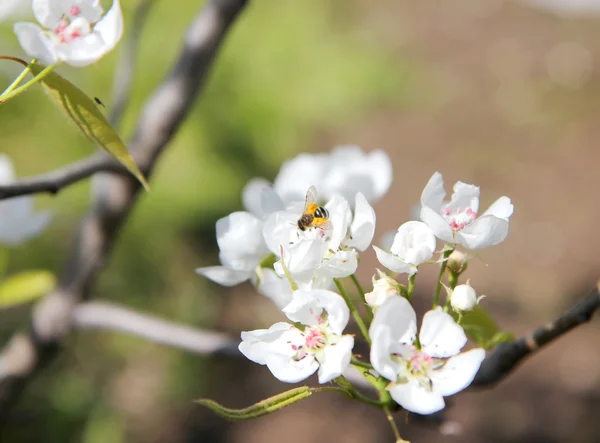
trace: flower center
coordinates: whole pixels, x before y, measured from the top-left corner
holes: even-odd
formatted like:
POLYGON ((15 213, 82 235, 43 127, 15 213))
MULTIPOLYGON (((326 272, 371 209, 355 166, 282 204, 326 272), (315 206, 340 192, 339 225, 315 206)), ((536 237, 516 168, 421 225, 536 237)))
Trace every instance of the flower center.
POLYGON ((477 217, 477 213, 470 208, 463 209, 459 207, 453 208, 447 206, 442 208, 441 213, 444 218, 455 232, 461 230, 467 226, 474 221, 477 217))
POLYGON ((428 376, 429 372, 433 365, 434 361, 432 357, 421 351, 416 351, 407 361, 407 370, 410 375, 421 378, 422 377, 430 378, 428 376))
POLYGON ((297 361, 299 361, 310 355, 314 356, 318 359, 320 354, 319 353, 325 346, 328 342, 328 338, 325 332, 320 327, 306 327, 302 334, 304 338, 304 343, 299 345, 295 344, 291 344, 291 349, 297 352, 292 358, 297 361))

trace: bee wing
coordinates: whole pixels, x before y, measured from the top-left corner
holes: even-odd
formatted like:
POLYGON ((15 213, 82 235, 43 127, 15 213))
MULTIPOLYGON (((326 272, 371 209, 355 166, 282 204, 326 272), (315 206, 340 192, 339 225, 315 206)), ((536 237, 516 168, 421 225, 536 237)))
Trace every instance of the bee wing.
POLYGON ((304 210, 305 213, 307 211, 310 205, 315 204, 316 204, 317 198, 317 191, 315 187, 316 186, 311 186, 308 190, 306 196, 304 210))

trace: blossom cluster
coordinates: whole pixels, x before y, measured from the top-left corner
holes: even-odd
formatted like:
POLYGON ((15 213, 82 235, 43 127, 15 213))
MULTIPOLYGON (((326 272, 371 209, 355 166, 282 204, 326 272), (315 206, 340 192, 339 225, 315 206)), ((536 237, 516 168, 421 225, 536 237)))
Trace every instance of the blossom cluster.
POLYGON ((369 375, 386 381, 385 388, 393 400, 407 410, 429 415, 444 408, 444 397, 459 392, 471 383, 486 355, 483 347, 461 352, 469 340, 461 323, 464 314, 475 308, 480 300, 469 283, 458 285, 458 278, 466 269, 469 257, 458 249, 476 250, 498 244, 506 238, 513 207, 508 197, 501 197, 479 215, 479 187, 461 182, 455 183, 451 199, 446 201, 442 174, 435 172, 421 193, 419 221, 409 221, 399 226, 390 248, 372 246, 379 262, 391 275, 377 268, 372 290, 365 294, 355 276, 360 254, 371 246, 375 232, 376 216, 371 204, 385 195, 392 183, 392 167, 389 157, 382 151, 365 152, 357 146, 340 146, 325 154, 302 154, 284 164, 273 183, 261 178, 251 180, 243 190, 242 199, 245 209, 218 220, 216 229, 221 265, 196 269, 198 273, 226 287, 249 281, 277 305, 290 322, 278 322, 269 328, 242 333, 239 349, 247 358, 268 368, 279 381, 296 383, 317 372, 319 383, 338 382, 351 364, 368 368, 369 375), (425 264, 438 264, 442 270, 433 309, 425 313, 419 330, 412 302, 416 273, 425 264), (344 333, 352 312, 370 348, 370 363, 362 362, 353 354, 354 336, 344 333), (370 325, 361 316, 340 281, 350 276, 364 298, 360 301, 373 316, 370 325), (447 286, 443 284, 442 277, 446 269, 453 277, 447 286), (446 286, 446 302, 442 306, 439 295, 441 286, 446 286), (408 279, 408 286, 397 280, 403 273, 408 279))

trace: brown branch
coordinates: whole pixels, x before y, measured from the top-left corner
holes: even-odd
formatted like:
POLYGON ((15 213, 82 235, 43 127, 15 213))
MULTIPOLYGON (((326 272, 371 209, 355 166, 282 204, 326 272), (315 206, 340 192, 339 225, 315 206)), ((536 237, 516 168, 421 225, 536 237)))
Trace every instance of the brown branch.
MULTIPOLYGON (((15 335, 0 354, 0 420, 5 420, 12 404, 28 379, 55 355, 64 338, 71 330, 73 312, 79 302, 88 297, 91 286, 107 258, 111 247, 136 200, 140 187, 139 183, 130 177, 103 173, 94 175, 92 204, 88 213, 84 216, 76 239, 75 246, 56 289, 35 306, 30 330, 15 335)), ((150 174, 157 159, 174 135, 193 104, 205 80, 214 57, 230 26, 246 4, 246 0, 211 0, 193 20, 185 35, 184 46, 176 63, 167 77, 150 98, 143 109, 133 139, 129 145, 140 168, 145 174, 150 174)))
POLYGON ((98 153, 51 172, 27 178, 21 179, 7 185, 0 185, 0 200, 26 195, 38 193, 48 193, 55 194, 67 186, 87 178, 98 172, 110 172, 122 174, 128 174, 127 170, 108 155, 102 153, 98 153))
POLYGON ((578 326, 589 321, 596 310, 600 308, 600 285, 564 314, 551 323, 537 329, 529 335, 514 341, 500 344, 483 362, 471 386, 476 387, 491 387, 508 375, 526 358, 530 356, 543 347, 578 326))

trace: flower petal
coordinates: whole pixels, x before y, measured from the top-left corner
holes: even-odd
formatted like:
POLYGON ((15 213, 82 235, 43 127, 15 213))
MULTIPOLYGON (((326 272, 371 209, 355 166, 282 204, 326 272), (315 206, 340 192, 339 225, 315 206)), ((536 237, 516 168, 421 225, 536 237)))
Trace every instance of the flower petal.
POLYGON ((31 198, 27 197, 20 197, 0 202, 0 243, 10 246, 16 246, 31 238, 36 236, 42 232, 50 222, 52 218, 49 212, 45 211, 35 213, 33 207, 33 202, 31 198))
POLYGON ((18 22, 12 27, 22 48, 28 56, 35 58, 45 64, 50 65, 54 64, 58 61, 58 57, 55 51, 53 41, 43 33, 42 29, 32 23, 22 22, 18 22))
POLYGON ((355 248, 360 251, 364 251, 370 244, 373 238, 375 230, 376 217, 375 212, 363 194, 359 192, 356 195, 354 217, 350 229, 350 240, 346 242, 347 246, 355 248))
POLYGON ((401 406, 408 411, 424 415, 432 414, 444 408, 445 404, 443 397, 434 391, 428 391, 417 382, 413 380, 407 383, 399 384, 394 385, 388 389, 393 399, 401 406))
POLYGON ((232 269, 222 266, 214 266, 210 267, 197 268, 195 272, 223 286, 233 286, 250 279, 253 273, 252 271, 241 271, 232 269))
POLYGON ((443 311, 439 306, 434 310, 428 311, 424 316, 419 336, 422 350, 431 357, 442 358, 450 357, 458 354, 467 342, 467 338, 461 326, 457 324, 451 316, 443 311))
POLYGON ((9 157, 5 154, 0 153, 0 185, 6 185, 12 183, 15 179, 15 174, 12 162, 9 157))
POLYGON ((338 278, 342 278, 347 277, 355 273, 358 266, 358 254, 356 250, 344 251, 346 250, 340 250, 326 259, 324 259, 317 269, 317 273, 319 277, 338 278))
POLYGON ((399 343, 412 345, 416 337, 417 328, 416 315, 414 310, 410 304, 404 297, 398 296, 390 296, 376 312, 370 328, 369 333, 379 328, 389 329, 392 340, 399 343))
POLYGON ((426 261, 431 260, 436 247, 436 239, 434 234, 427 224, 417 221, 411 221, 405 223, 399 227, 398 232, 394 239, 394 242, 391 248, 391 252, 405 262, 412 265, 417 266, 426 261))
POLYGON ((310 326, 316 326, 322 323, 322 313, 324 309, 327 313, 327 318, 330 330, 336 334, 341 335, 349 320, 349 309, 341 296, 334 292, 323 289, 304 290, 300 289, 293 292, 292 301, 282 310, 291 321, 298 322, 310 326))
POLYGON ((326 383, 342 375, 348 367, 350 363, 352 355, 352 349, 354 345, 354 338, 350 335, 345 335, 335 344, 329 345, 325 347, 323 361, 321 362, 318 374, 319 383, 326 383))
POLYGON ((319 364, 312 355, 308 355, 300 360, 296 360, 289 356, 276 353, 271 353, 266 356, 266 365, 274 376, 280 381, 290 383, 296 383, 304 380, 318 370, 319 364))
POLYGON ((348 201, 339 195, 335 195, 325 206, 329 213, 329 221, 332 227, 329 235, 330 239, 328 244, 328 248, 336 252, 345 238, 352 220, 352 214, 348 201))
MULTIPOLYGON (((322 260, 326 250, 326 243, 321 239, 315 239, 317 240, 300 241, 284 249, 284 254, 283 261, 286 265, 287 269, 295 280, 303 282, 307 282, 311 280, 322 260)), ((285 275, 280 263, 275 263, 274 267, 276 272, 282 277, 285 275)))
POLYGON ((269 214, 284 209, 283 203, 268 181, 262 178, 253 178, 247 183, 242 192, 242 200, 244 208, 249 212, 261 219, 265 219, 269 214))
POLYGON ((426 223, 433 232, 437 238, 447 242, 454 243, 454 238, 452 229, 448 223, 440 214, 429 207, 421 207, 420 217, 423 222, 426 223))
POLYGON ((485 349, 477 348, 455 356, 447 360, 442 368, 435 370, 430 373, 430 378, 433 384, 433 390, 440 395, 445 396, 452 395, 466 388, 473 380, 485 357, 485 349))
POLYGON ((304 201, 307 191, 312 185, 316 186, 318 191, 323 192, 321 188, 322 178, 324 174, 327 158, 325 154, 300 154, 294 158, 283 163, 277 176, 274 181, 273 187, 284 202, 288 203, 292 201, 304 201))
POLYGON ((243 266, 228 266, 237 269, 250 270, 260 263, 264 257, 268 256, 268 250, 264 242, 262 232, 263 222, 250 213, 239 211, 231 214, 218 220, 216 224, 216 230, 217 242, 222 255, 226 261, 231 262, 238 260, 247 264, 243 266))
POLYGON ((456 242, 471 250, 480 249, 495 245, 501 243, 507 236, 509 228, 509 224, 507 220, 490 215, 486 215, 476 219, 475 221, 460 231, 456 233, 455 238, 456 242))
POLYGON ((406 273, 412 275, 417 272, 416 268, 404 262, 394 255, 386 252, 376 246, 373 246, 374 251, 375 250, 377 258, 382 265, 388 269, 394 272, 401 273, 406 273))
POLYGON ((113 49, 122 37, 124 28, 123 19, 123 15, 121 9, 119 0, 113 0, 113 4, 101 20, 97 22, 93 29, 94 32, 99 34, 103 41, 105 46, 104 49, 104 53, 108 52, 113 49))
POLYGON ((505 196, 498 198, 481 216, 490 215, 509 221, 508 220, 514 211, 514 207, 511 202, 511 199, 505 196))
POLYGON ((444 184, 442 174, 436 171, 429 180, 422 193, 421 198, 421 206, 431 208, 434 212, 439 212, 443 205, 445 195, 444 184))
POLYGON ((262 268, 262 280, 258 282, 257 288, 260 293, 270 299, 280 309, 282 309, 291 302, 293 292, 287 279, 278 276, 273 269, 267 268, 262 268))
POLYGON ((266 365, 266 355, 271 351, 273 343, 280 339, 286 331, 291 331, 295 329, 292 325, 284 322, 278 322, 272 326, 267 330, 265 329, 243 332, 241 334, 242 341, 238 347, 241 353, 249 359, 254 362, 262 365, 266 365))
POLYGON ((477 213, 479 206, 479 201, 480 189, 476 186, 458 181, 454 186, 451 200, 445 207, 453 209, 458 209, 460 213, 470 209, 475 213, 477 213))
POLYGON ((46 28, 53 29, 65 13, 67 13, 70 6, 71 1, 67 0, 33 0, 32 7, 34 15, 40 24, 46 28))

